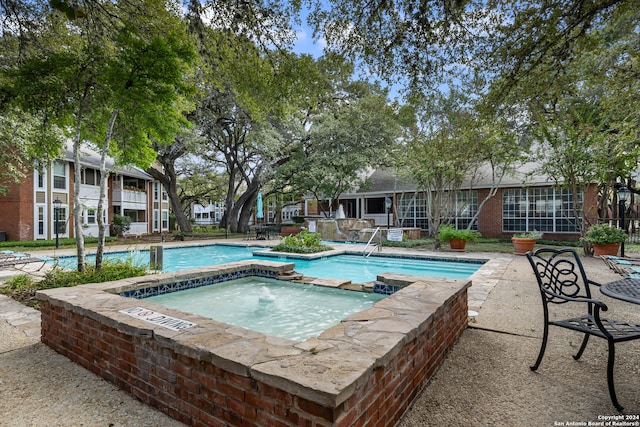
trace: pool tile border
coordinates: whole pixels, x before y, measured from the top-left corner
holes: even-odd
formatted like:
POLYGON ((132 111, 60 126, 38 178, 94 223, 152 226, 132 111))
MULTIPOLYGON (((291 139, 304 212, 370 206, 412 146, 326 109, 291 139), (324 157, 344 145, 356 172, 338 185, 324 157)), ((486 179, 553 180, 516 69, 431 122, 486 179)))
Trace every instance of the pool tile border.
POLYGON ((255 276, 274 279, 278 279, 278 271, 254 267, 232 272, 217 274, 213 273, 207 276, 186 279, 173 282, 150 286, 137 288, 118 293, 123 297, 141 299, 175 292, 184 290, 193 289, 201 287, 220 283, 242 278, 255 276))

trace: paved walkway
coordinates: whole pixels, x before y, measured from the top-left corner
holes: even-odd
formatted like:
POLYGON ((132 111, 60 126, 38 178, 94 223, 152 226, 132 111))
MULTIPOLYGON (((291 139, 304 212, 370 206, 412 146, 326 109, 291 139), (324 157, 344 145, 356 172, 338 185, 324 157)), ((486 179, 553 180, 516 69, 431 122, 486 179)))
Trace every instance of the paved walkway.
MULTIPOLYGON (((491 259, 472 279, 473 285, 469 294, 469 309, 479 312, 447 358, 399 423, 398 427, 457 425, 472 426, 537 426, 586 425, 619 415, 610 403, 606 386, 606 343, 593 338, 580 362, 571 358, 581 337, 564 330, 553 330, 545 358, 538 372, 532 373, 528 367, 535 359, 539 348, 541 332, 541 307, 533 276, 525 257, 471 253, 460 256, 491 259)), ((0 296, 0 415, 0 426, 182 426, 178 422, 137 400, 41 344, 39 312, 24 306, 4 296, 0 296)), ((616 381, 618 396, 631 422, 640 410, 640 341, 617 346, 616 381)), ((594 297, 605 301, 617 318, 640 322, 640 306, 609 299, 596 291, 594 297)), ((585 267, 594 280, 605 282, 619 278, 598 258, 584 258, 585 267)), ((166 246, 186 244, 170 242, 166 246)))

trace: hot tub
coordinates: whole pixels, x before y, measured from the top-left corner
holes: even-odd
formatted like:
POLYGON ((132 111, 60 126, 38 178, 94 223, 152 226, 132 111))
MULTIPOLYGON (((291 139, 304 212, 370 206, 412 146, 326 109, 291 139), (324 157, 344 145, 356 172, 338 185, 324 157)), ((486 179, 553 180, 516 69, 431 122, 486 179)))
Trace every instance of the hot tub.
POLYGON ((467 292, 470 280, 415 278, 393 279, 393 286, 400 290, 369 308, 353 315, 315 337, 299 342, 270 336, 125 296, 143 290, 183 283, 195 283, 250 276, 281 277, 291 276, 294 264, 265 261, 244 261, 193 270, 145 276, 106 283, 38 291, 42 317, 42 342, 140 399, 188 425, 208 425, 311 426, 393 426, 432 375, 467 326, 467 292), (146 317, 137 315, 139 308, 154 314, 146 317))

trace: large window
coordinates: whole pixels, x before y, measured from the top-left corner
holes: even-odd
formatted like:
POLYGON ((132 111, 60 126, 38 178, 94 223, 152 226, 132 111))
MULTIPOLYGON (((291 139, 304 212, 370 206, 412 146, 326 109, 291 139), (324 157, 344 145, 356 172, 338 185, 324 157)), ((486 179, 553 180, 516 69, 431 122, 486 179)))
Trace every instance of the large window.
MULTIPOLYGON (((398 196, 398 202, 399 218, 402 218, 402 227, 416 227, 424 230, 428 230, 428 214, 426 194, 423 191, 414 195, 406 193, 398 196)), ((466 229, 476 213, 478 209, 478 195, 477 191, 462 191, 456 193, 456 199, 448 209, 453 218, 445 218, 450 219, 457 229, 466 229)), ((475 222, 472 229, 477 231, 477 222, 475 222)))
POLYGON ((54 189, 66 190, 67 186, 66 167, 65 163, 56 160, 53 164, 53 185, 54 189))
MULTIPOLYGON (((478 208, 478 195, 477 191, 463 191, 456 193, 455 212, 456 212, 455 223, 457 229, 467 229, 473 217, 477 214, 478 208)), ((477 230, 477 220, 470 229, 477 230)))
POLYGON ((380 197, 376 198, 366 198, 366 210, 367 214, 381 214, 386 213, 385 204, 385 197, 380 197))
MULTIPOLYGON (((578 232, 579 228, 574 216, 574 202, 570 190, 551 188, 533 188, 529 189, 519 189, 505 190, 503 194, 503 232, 521 232, 537 230, 543 232, 578 232)), ((579 202, 581 205, 583 196, 579 194, 579 202)))
POLYGON ((397 197, 398 211, 398 216, 401 220, 401 226, 424 229, 428 229, 428 221, 426 205, 426 199, 424 191, 416 194, 404 193, 397 197))

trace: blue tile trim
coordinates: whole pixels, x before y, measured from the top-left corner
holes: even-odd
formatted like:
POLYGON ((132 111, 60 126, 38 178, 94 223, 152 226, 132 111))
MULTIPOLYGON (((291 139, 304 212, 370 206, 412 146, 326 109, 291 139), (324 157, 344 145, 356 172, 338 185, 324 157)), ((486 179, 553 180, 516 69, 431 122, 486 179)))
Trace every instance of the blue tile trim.
POLYGON ((277 271, 258 269, 253 268, 229 273, 225 273, 197 278, 193 278, 172 283, 166 283, 155 286, 131 290, 120 293, 119 295, 124 297, 140 299, 160 295, 188 289, 192 289, 200 287, 228 281, 241 278, 255 276, 277 279, 277 271))
POLYGON ((390 285, 382 283, 375 283, 374 285, 373 292, 379 294, 390 295, 402 289, 402 287, 398 286, 390 285))

